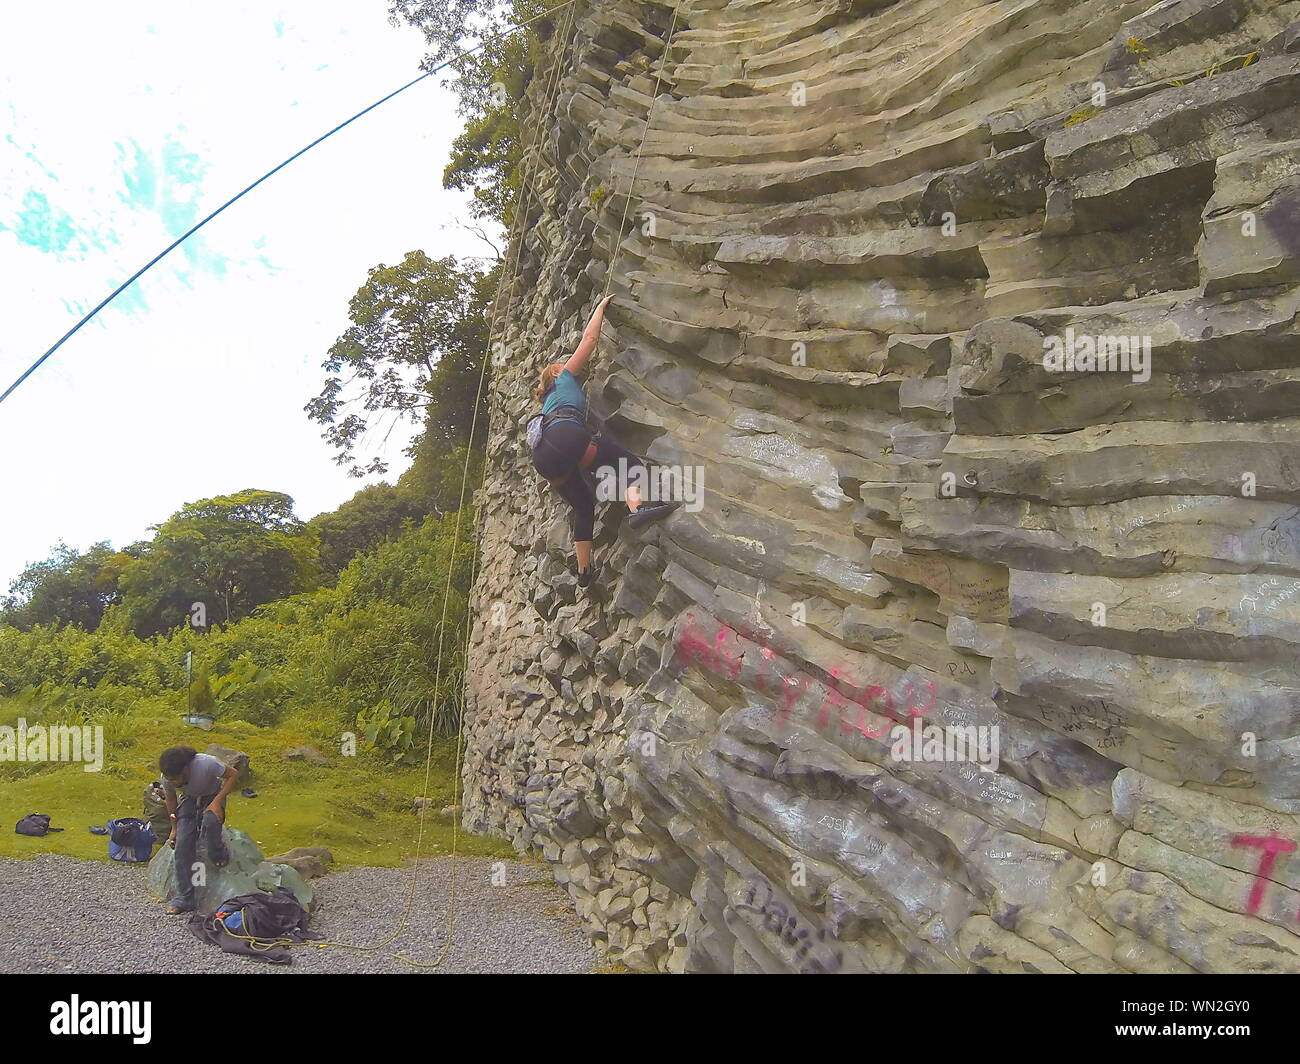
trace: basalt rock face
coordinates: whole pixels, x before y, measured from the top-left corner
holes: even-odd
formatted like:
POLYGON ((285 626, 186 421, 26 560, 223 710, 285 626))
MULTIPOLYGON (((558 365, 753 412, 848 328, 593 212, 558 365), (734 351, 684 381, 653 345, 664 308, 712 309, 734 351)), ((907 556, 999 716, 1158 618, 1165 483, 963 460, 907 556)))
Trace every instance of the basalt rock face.
POLYGON ((543 70, 531 127, 543 129, 493 402, 468 686, 464 822, 544 853, 598 942, 634 969, 679 971, 1300 972, 1300 965, 1300 378, 1300 4, 1249 0, 1004 0, 685 0, 673 5, 608 0, 556 16, 557 103, 547 111, 543 70), (703 498, 642 531, 627 528, 621 503, 604 505, 596 539, 600 588, 576 588, 565 508, 532 471, 522 436, 538 368, 566 356, 609 278, 616 294, 588 388, 607 433, 680 475, 703 470, 703 498))

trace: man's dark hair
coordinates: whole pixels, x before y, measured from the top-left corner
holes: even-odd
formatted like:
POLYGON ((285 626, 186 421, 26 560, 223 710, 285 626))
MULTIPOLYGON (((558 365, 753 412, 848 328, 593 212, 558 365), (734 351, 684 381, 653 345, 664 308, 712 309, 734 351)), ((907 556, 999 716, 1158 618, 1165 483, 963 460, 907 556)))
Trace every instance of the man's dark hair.
POLYGON ((178 746, 167 749, 160 755, 159 762, 160 770, 165 777, 175 778, 181 774, 197 754, 196 750, 187 746, 178 746))

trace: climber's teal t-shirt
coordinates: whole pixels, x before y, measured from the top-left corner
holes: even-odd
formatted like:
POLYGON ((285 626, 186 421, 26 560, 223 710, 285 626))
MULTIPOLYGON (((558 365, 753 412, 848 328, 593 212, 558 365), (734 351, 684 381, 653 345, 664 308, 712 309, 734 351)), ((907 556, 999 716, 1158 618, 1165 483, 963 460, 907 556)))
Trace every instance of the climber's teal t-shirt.
MULTIPOLYGON (((581 384, 575 375, 567 369, 560 373, 542 405, 542 414, 550 414, 561 407, 570 406, 579 409, 585 419, 587 407, 585 395, 581 384)), ((561 420, 578 420, 575 418, 562 418, 561 420)))

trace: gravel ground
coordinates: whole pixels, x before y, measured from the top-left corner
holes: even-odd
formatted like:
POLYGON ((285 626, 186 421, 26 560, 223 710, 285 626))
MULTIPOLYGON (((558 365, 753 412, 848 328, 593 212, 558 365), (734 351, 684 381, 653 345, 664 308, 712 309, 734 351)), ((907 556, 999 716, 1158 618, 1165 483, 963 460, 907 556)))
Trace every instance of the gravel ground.
MULTIPOLYGON (((86 861, 46 854, 28 860, 0 859, 0 973, 205 973, 209 972, 412 973, 423 971, 394 957, 397 952, 424 964, 435 962, 444 943, 452 858, 422 860, 418 890, 406 931, 393 943, 374 951, 308 945, 293 947, 293 965, 273 965, 227 954, 194 938, 181 917, 167 917, 148 889, 146 866, 86 861)), ((584 973, 599 963, 564 892, 552 882, 547 867, 506 861, 507 886, 491 886, 492 858, 458 858, 453 947, 436 971, 463 973, 584 973)), ((310 927, 329 938, 366 945, 388 938, 400 917, 412 874, 410 868, 352 868, 312 881, 319 903, 310 927)))

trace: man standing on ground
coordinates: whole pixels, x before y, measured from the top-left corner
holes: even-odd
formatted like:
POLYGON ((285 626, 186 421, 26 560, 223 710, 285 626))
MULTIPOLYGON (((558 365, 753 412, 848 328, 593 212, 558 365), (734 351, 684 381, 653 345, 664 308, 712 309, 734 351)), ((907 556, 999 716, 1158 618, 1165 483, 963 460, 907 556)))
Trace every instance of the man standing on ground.
POLYGON ((178 891, 165 910, 169 915, 195 910, 195 889, 193 877, 200 834, 209 860, 218 868, 224 867, 230 859, 222 835, 226 798, 236 785, 238 773, 213 756, 197 753, 193 748, 181 746, 167 749, 160 755, 159 765, 163 778, 164 801, 173 826, 168 842, 175 850, 175 875, 178 891))

